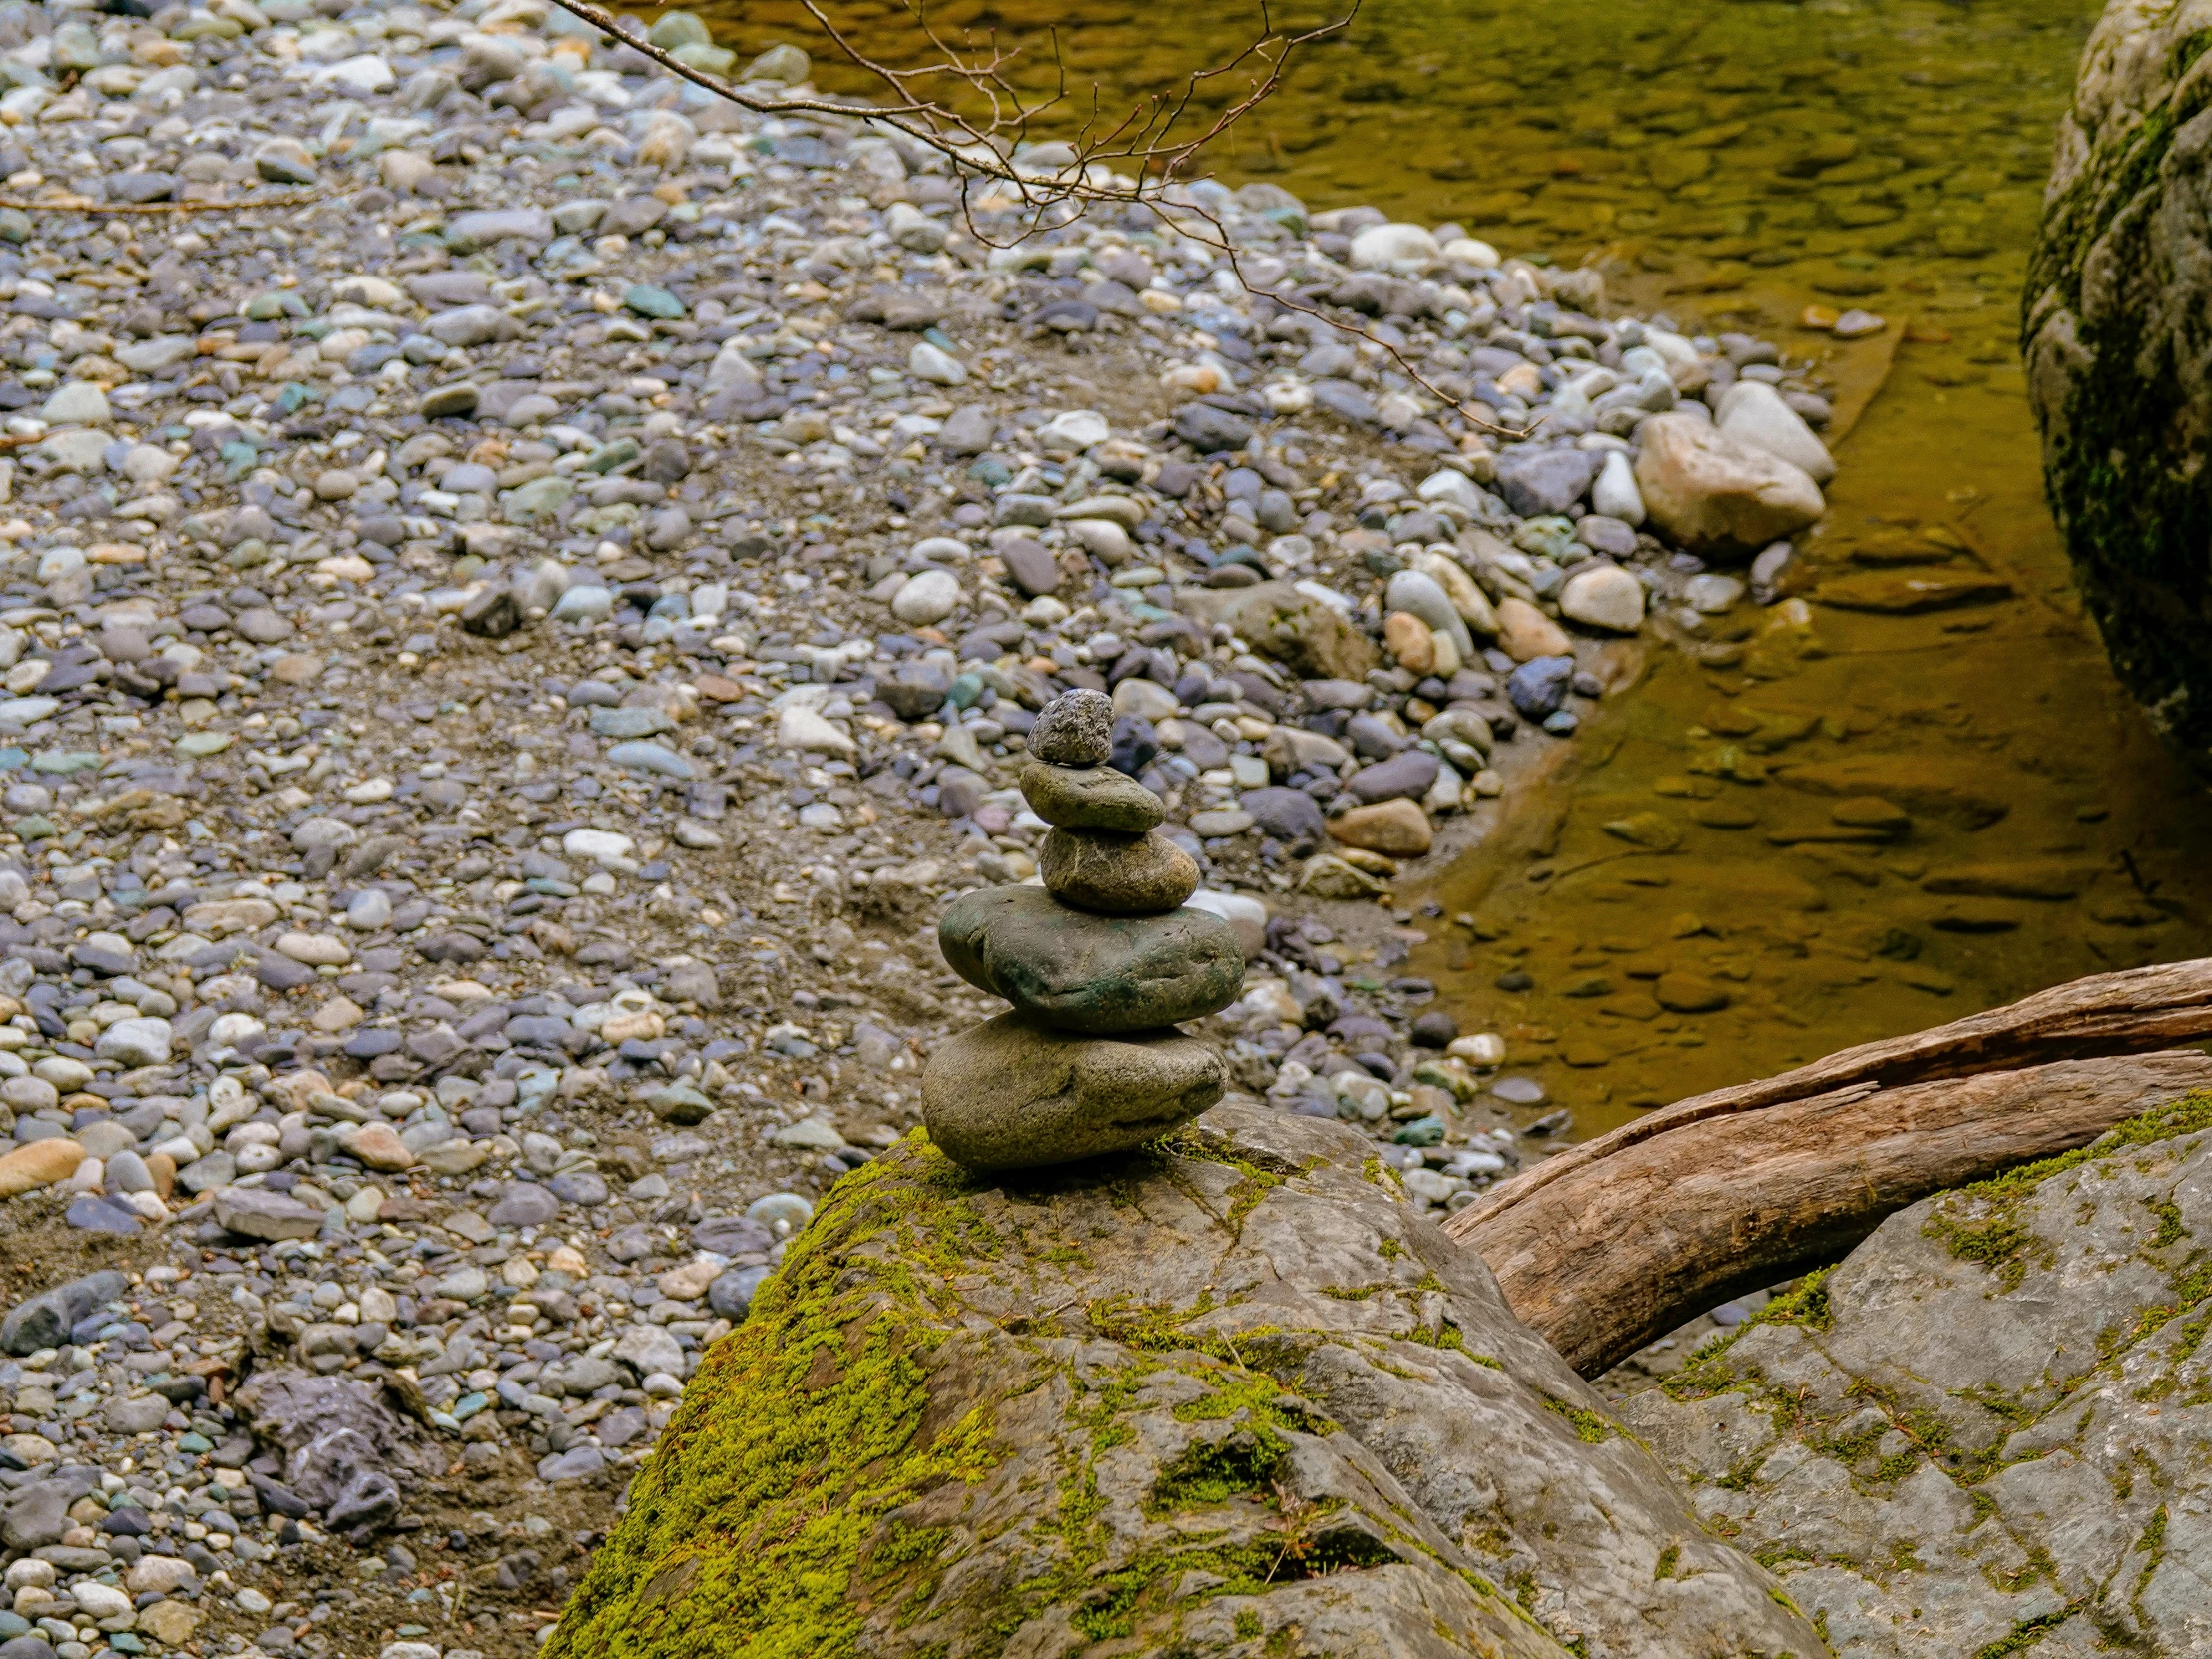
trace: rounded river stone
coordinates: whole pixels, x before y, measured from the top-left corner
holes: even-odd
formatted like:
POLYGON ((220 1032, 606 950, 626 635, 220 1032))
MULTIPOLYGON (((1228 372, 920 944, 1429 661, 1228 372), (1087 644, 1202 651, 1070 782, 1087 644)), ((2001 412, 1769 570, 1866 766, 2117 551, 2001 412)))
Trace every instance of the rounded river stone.
POLYGON ((1110 756, 1114 716, 1112 702, 1102 693, 1079 687, 1049 700, 1039 712, 1027 740, 1028 752, 1038 760, 1069 767, 1096 767, 1104 764, 1110 756))
POLYGON ((1003 998, 1057 1029, 1100 1035, 1147 1030, 1216 1012, 1234 1001, 1242 985, 1243 953, 1227 921, 1189 906, 1150 916, 1099 916, 1064 906, 1043 888, 1023 885, 986 889, 962 895, 948 906, 939 927, 939 943, 949 964, 968 982, 1003 998))
POLYGON ((1198 866, 1188 854, 1155 830, 1134 836, 1109 830, 1055 829, 1046 835, 1038 863, 1046 888, 1061 901, 1085 910, 1113 915, 1155 914, 1175 910, 1191 896, 1199 882, 1198 866))
POLYGON ((1049 824, 1070 829, 1106 830, 1138 835, 1162 823, 1166 811, 1159 797, 1128 775, 1108 766, 1078 768, 1031 761, 1022 771, 1019 785, 1031 809, 1049 824))
POLYGON ((1115 1037, 1076 1036, 1047 1029, 1020 1013, 1007 1013, 938 1044, 922 1077, 922 1113, 931 1141, 948 1156, 973 1170, 989 1172, 1061 1163, 1134 1148, 1201 1114, 1221 1098, 1226 1082, 1223 1058, 1210 1043, 1170 1028, 1115 1037))

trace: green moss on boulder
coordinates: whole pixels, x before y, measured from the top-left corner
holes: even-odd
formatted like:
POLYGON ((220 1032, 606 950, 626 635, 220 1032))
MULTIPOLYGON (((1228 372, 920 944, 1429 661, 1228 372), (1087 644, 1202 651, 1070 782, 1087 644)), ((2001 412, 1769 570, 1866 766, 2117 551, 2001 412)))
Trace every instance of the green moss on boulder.
POLYGON ((1008 1181, 969 1176, 917 1137, 839 1182, 742 1328, 712 1349, 551 1642, 551 1659, 1131 1654, 1489 1653, 1521 1659, 1719 1652, 1814 1655, 1824 1650, 1761 1567, 1701 1530, 1643 1446, 1613 1426, 1600 1399, 1507 1311, 1484 1265, 1358 1171, 1365 1142, 1344 1127, 1230 1102, 1155 1149, 1008 1181))

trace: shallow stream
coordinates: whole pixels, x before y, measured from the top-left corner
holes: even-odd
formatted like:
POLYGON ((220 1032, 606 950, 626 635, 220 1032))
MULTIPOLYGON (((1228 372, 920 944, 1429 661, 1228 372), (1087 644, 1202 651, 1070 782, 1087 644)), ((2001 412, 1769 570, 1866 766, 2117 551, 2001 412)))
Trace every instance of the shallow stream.
MULTIPOLYGON (((1609 699, 1479 845, 1406 901, 1441 907, 1409 965, 1432 974, 1464 1028, 1502 1031, 1513 1074, 1533 1078, 1585 1136, 1684 1094, 1780 1069, 1848 1044, 1944 1021, 2083 973, 2202 953, 2212 904, 2200 796, 2113 682, 2041 501, 2036 452, 2014 341, 2021 278, 2055 123, 2096 6, 2089 0, 1553 0, 1544 6, 1371 0, 1341 37, 1306 54, 1275 97, 1211 153, 1221 177, 1272 179, 1317 208, 1364 202, 1431 224, 1453 219, 1509 254, 1600 265, 1615 300, 1702 331, 1754 331, 1817 363, 1839 392, 1831 441, 1843 466, 1823 529, 1805 542, 1816 583, 1802 607, 1737 608, 1615 650, 1633 687, 1609 699), (1890 326, 1851 344, 1796 325, 1807 305, 1872 309, 1890 326)), ((1232 54, 1254 34, 1258 9, 1009 0, 931 10, 940 27, 990 24, 1028 52, 1015 77, 1049 77, 1045 25, 1057 24, 1071 84, 1110 108, 1232 54)), ((790 39, 827 58, 827 45, 793 0, 706 9, 720 42, 746 53, 790 39)), ((892 6, 833 6, 857 38, 892 39, 892 6)), ((824 62, 825 85, 876 90, 824 62)))

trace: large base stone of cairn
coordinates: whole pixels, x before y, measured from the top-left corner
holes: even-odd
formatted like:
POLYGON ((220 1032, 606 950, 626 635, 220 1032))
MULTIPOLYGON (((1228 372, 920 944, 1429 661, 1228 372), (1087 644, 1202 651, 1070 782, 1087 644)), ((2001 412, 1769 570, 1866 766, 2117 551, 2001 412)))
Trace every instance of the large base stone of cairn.
POLYGON ((941 1151, 978 1172, 1017 1169, 1087 1158, 1140 1146, 1196 1116, 1221 1099, 1225 1084, 1225 1063, 1214 1045, 1171 1028, 1100 1038, 1054 1031, 1021 1014, 1009 1013, 950 1039, 934 1053, 923 1079, 923 1114, 941 1151))

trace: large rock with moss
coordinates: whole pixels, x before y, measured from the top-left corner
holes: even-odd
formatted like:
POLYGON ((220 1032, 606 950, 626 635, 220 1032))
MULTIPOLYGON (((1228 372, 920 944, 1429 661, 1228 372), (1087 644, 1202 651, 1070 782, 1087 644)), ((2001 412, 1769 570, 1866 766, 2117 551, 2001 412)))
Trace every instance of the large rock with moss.
POLYGON ((2206 319, 2212 299, 2212 64, 2202 56, 2212 39, 2212 0, 2111 0, 2084 51, 2073 105, 2062 123, 2026 291, 2023 330, 2030 394, 2042 430, 2047 494, 2116 670, 2158 723, 2199 758, 2212 746, 2212 360, 2206 319))
POLYGON ((1622 1417, 1692 1484, 1700 1516, 1780 1574, 1791 1595, 1850 1659, 1946 1659, 2033 1651, 2036 1659, 2212 1654, 2212 1103, 2200 1098, 2120 1127, 2092 1147, 1897 1212, 1838 1268, 1697 1355, 1661 1387, 1629 1399, 1622 1417))
POLYGON ((1406 1206, 1368 1143, 1345 1127, 1230 1101, 1160 1147, 1015 1182, 971 1176, 916 1139, 841 1180, 740 1330, 711 1349, 552 1641, 552 1659, 686 1659, 713 1654, 916 1656, 1392 1654, 1607 1659, 1820 1654, 1816 1635, 1760 1567, 1700 1527, 1651 1455, 1607 1417, 1602 1400, 1508 1312, 1486 1267, 1406 1206))

